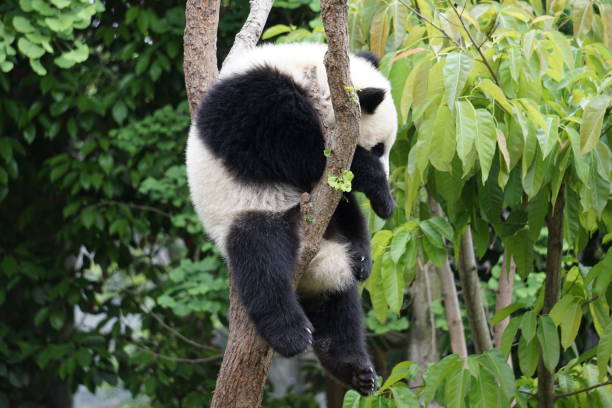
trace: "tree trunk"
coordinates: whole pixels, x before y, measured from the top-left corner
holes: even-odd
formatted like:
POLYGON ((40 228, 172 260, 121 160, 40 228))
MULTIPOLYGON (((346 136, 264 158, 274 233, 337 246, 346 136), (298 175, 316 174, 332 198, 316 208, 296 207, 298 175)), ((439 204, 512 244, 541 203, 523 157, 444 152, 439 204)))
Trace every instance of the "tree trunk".
MULTIPOLYGON (((544 302, 542 314, 548 314, 559 299, 560 291, 560 279, 561 261, 563 242, 564 186, 562 185, 554 208, 551 207, 547 216, 546 221, 548 232, 547 259, 546 264, 546 278, 544 286, 544 302)), ((538 393, 539 407, 544 408, 554 408, 554 376, 545 366, 542 359, 540 359, 538 370, 538 393)))
POLYGON ((186 88, 191 112, 194 113, 206 90, 218 75, 217 58, 216 54, 217 48, 217 31, 218 27, 220 0, 187 0, 185 13, 186 17, 186 24, 184 34, 184 71, 186 88))
MULTIPOLYGON (((496 296, 496 312, 512 304, 513 284, 516 266, 513 260, 507 251, 506 251, 504 255, 502 266, 499 279, 499 284, 496 296)), ((495 343, 496 347, 500 346, 502 337, 505 330, 509 323, 510 317, 508 316, 494 326, 494 331, 495 343)), ((511 359, 509 359, 509 363, 511 364, 511 359)))
POLYGON ((459 263, 459 272, 462 288, 464 301, 466 305, 468 321, 471 329, 475 347, 477 353, 482 353, 492 348, 492 342, 483 304, 473 246, 471 230, 468 225, 460 240, 459 263))
MULTIPOLYGON (((411 298, 412 314, 410 332, 410 342, 408 352, 408 360, 416 362, 423 370, 430 364, 439 361, 439 354, 438 350, 435 324, 431 307, 432 301, 438 297, 432 281, 438 276, 432 273, 432 266, 430 263, 422 264, 419 259, 417 263, 415 279, 410 288, 411 298)), ((415 386, 424 384, 420 374, 409 383, 415 386)))
MULTIPOLYGON (((455 280, 448 258, 443 267, 436 267, 437 272, 441 283, 442 295, 445 309, 445 313, 447 320, 452 352, 463 358, 467 358, 467 350, 464 327, 461 315, 455 280)), ((441 217, 445 216, 439 204, 430 195, 429 202, 433 215, 441 217)))

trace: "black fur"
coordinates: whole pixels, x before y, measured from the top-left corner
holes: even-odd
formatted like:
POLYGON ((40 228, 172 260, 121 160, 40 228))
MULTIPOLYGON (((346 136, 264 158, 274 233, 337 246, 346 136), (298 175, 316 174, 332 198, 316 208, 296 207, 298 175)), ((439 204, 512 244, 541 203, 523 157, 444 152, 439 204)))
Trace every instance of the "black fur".
POLYGON ((385 219, 390 217, 394 208, 394 202, 389 187, 385 171, 378 157, 373 153, 358 145, 352 162, 351 169, 355 176, 352 185, 355 190, 363 192, 370 200, 373 209, 380 217, 385 219))
POLYGON ((342 382, 351 386, 363 395, 368 395, 377 389, 376 374, 366 349, 363 322, 363 315, 357 287, 354 286, 341 293, 331 294, 326 297, 310 298, 302 299, 301 303, 315 329, 314 338, 314 349, 322 365, 336 378, 342 382))
POLYGON ((210 89, 202 102, 198 112, 197 125, 203 140, 214 153, 238 179, 248 182, 267 183, 284 182, 308 192, 323 173, 325 164, 324 143, 320 124, 315 108, 304 90, 289 77, 272 68, 264 66, 220 81, 210 89))
POLYGON ((354 275, 357 280, 362 281, 366 280, 370 275, 372 264, 370 253, 370 237, 367 227, 367 223, 360 209, 359 204, 353 193, 345 193, 330 221, 326 235, 340 234, 350 242, 351 254, 354 275))
POLYGON ((357 56, 366 60, 371 63, 374 67, 378 69, 379 67, 380 62, 378 57, 373 52, 369 51, 362 51, 356 54, 357 56))
POLYGON ((364 88, 357 91, 361 109, 365 113, 370 114, 374 113, 376 109, 384 99, 386 91, 383 89, 379 88, 367 87, 369 88, 364 88))
POLYGON ((284 214, 261 211, 247 212, 234 221, 229 234, 227 243, 228 261, 242 301, 259 334, 269 343, 271 347, 285 357, 290 357, 302 352, 312 344, 312 326, 298 302, 297 295, 292 286, 293 275, 295 267, 298 247, 297 224, 299 209, 296 207, 284 214))

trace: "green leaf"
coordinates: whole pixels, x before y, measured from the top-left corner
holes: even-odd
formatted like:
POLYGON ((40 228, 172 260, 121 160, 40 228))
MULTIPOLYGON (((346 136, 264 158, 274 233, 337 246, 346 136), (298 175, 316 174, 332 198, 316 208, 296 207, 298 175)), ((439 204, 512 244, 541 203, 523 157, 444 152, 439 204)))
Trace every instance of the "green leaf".
POLYGON ((612 357, 612 323, 609 323, 604 330, 597 347, 597 364, 599 372, 599 380, 603 381, 606 379, 608 371, 608 367, 610 360, 612 357))
POLYGON ((560 349, 559 338, 556 327, 552 319, 548 316, 540 316, 537 335, 539 342, 544 364, 550 373, 554 373, 560 357, 560 349))
POLYGON ((521 325, 521 329, 524 339, 530 342, 536 334, 537 320, 536 321, 537 315, 534 310, 531 310, 525 313, 524 313, 522 318, 521 325))
POLYGON ((550 312, 550 316, 556 325, 561 327, 561 344, 565 350, 566 349, 571 346, 578 332, 582 318, 582 314, 581 299, 575 296, 569 295, 565 295, 558 301, 550 312))
POLYGON ((477 130, 477 116, 476 111, 470 102, 466 100, 467 101, 457 101, 456 107, 457 111, 456 122, 456 139, 457 153, 464 167, 464 172, 471 170, 466 168, 471 161, 469 156, 472 156, 476 138, 477 130))
POLYGON ((538 363, 539 357, 539 351, 538 342, 535 340, 528 342, 522 335, 519 340, 518 354, 519 360, 519 364, 522 374, 527 377, 532 377, 536 369, 538 363))
POLYGON ((495 377, 497 379, 504 394, 509 399, 511 399, 515 392, 516 388, 513 370, 507 363, 507 359, 498 349, 493 349, 482 354, 480 361, 495 377))
POLYGON ((455 103, 456 99, 463 91, 473 64, 473 59, 469 56, 460 52, 452 52, 447 55, 443 71, 444 84, 446 91, 448 107, 451 108, 449 112, 455 109, 455 103))
POLYGON ((580 129, 580 150, 583 154, 592 151, 596 146, 600 138, 603 120, 606 109, 610 103, 610 97, 603 95, 599 95, 590 100, 585 107, 582 117, 582 123, 580 129))
POLYGON ((445 408, 461 408, 466 406, 465 402, 465 398, 467 394, 467 390, 469 377, 469 372, 462 368, 449 377, 445 386, 445 408))
POLYGON ((436 149, 435 153, 430 155, 429 160, 434 167, 439 170, 449 172, 451 171, 451 163, 455 153, 455 122, 453 114, 445 104, 441 103, 438 109, 433 123, 431 135, 431 143, 436 149))
POLYGON ((495 123, 492 115, 486 109, 476 109, 477 123, 477 132, 475 142, 481 169, 482 183, 485 184, 490 170, 496 146, 496 136, 495 123))
POLYGON ((519 303, 514 303, 497 311, 491 320, 491 325, 496 325, 503 320, 508 316, 519 309, 527 307, 527 305, 523 303, 517 302, 519 303))
POLYGON ((383 289, 385 298, 390 309, 393 313, 399 314, 403 298, 403 291, 399 289, 401 285, 399 280, 396 266, 391 257, 389 252, 387 252, 383 255, 382 260, 381 274, 383 289))
POLYGON ((291 31, 291 27, 288 26, 283 24, 277 24, 266 29, 262 35, 261 39, 266 40, 274 37, 288 32, 291 31))
POLYGON ((503 334, 501 342, 499 346, 501 352, 506 359, 509 356, 513 342, 520 325, 521 319, 522 318, 516 317, 510 319, 510 321, 503 334))
POLYGON ((350 391, 347 391, 344 397, 342 408, 359 408, 360 404, 361 397, 359 393, 357 391, 353 390, 348 390, 350 391))
POLYGON ((17 45, 20 52, 26 56, 31 59, 36 59, 41 57, 45 52, 43 48, 33 43, 26 38, 22 37, 18 41, 17 45))
POLYGON ((468 395, 470 403, 470 408, 501 408, 503 402, 502 397, 499 393, 499 387, 492 374, 487 370, 480 370, 477 379, 473 380, 470 389, 470 391, 468 395))
POLYGON ((125 119, 127 116, 127 109, 126 105, 122 101, 118 101, 113 107, 112 109, 112 113, 113 117, 118 124, 122 124, 125 119))
POLYGON ((457 355, 452 354, 433 364, 428 367, 423 375, 425 386, 423 390, 422 397, 426 403, 430 403, 434 398, 438 389, 447 378, 456 370, 461 370, 462 365, 457 355))
POLYGON ((59 330, 63 327, 64 323, 64 320, 65 316, 63 311, 61 310, 56 309, 51 312, 49 319, 51 325, 54 329, 59 330))
POLYGON ((397 408, 419 408, 421 406, 417 397, 408 387, 407 384, 399 383, 390 388, 397 408))
POLYGON ((493 99, 499 103, 501 107, 505 110, 510 114, 512 114, 512 106, 507 99, 504 94, 502 90, 494 83, 489 79, 485 79, 479 82, 478 86, 485 94, 493 99))
POLYGON ((413 362, 409 361, 405 361, 397 364, 392 370, 389 376, 385 381, 378 392, 381 392, 387 389, 396 384, 400 380, 414 376, 416 371, 418 371, 418 366, 413 362))
POLYGON ((372 249, 372 257, 373 261, 379 260, 387 249, 387 247, 393 236, 393 233, 389 230, 381 230, 376 232, 372 238, 372 243, 371 241, 372 249))
POLYGON ((411 238, 411 232, 407 230, 403 229, 399 229, 394 232, 390 247, 390 254, 392 259, 396 264, 404 253, 408 242, 411 238))
POLYGON ((385 323, 388 317, 388 306, 385 294, 382 276, 382 263, 379 258, 378 260, 374 261, 371 274, 367 280, 365 286, 369 293, 375 316, 380 323, 385 323))
POLYGON ((16 16, 14 17, 13 18, 13 25, 16 31, 23 33, 30 33, 34 31, 34 28, 31 24, 29 20, 22 16, 16 16))

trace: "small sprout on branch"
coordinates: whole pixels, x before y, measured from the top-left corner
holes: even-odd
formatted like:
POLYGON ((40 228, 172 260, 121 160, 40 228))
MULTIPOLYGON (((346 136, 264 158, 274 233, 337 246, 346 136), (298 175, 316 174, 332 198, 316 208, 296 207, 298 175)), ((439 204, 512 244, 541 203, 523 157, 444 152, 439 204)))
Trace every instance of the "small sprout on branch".
POLYGON ((316 220, 314 217, 307 215, 304 216, 304 221, 308 223, 309 224, 313 224, 317 221, 316 220))
POLYGON ((330 157, 332 153, 332 150, 330 149, 325 149, 323 152, 324 156, 326 157, 330 157))
POLYGON ((355 175, 349 170, 344 170, 341 176, 336 176, 330 173, 328 175, 328 185, 334 189, 346 192, 350 192, 352 189, 352 185, 351 183, 355 175))

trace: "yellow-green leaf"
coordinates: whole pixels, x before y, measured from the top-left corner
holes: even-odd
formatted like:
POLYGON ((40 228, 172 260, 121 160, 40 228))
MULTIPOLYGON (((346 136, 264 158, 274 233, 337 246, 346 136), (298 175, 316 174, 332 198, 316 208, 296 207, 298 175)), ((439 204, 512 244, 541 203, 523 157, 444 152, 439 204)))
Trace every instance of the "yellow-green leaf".
POLYGON ((603 95, 598 95, 589 101, 585 107, 582 117, 582 122, 580 130, 580 145, 581 153, 586 153, 592 151, 598 143, 600 137, 604 116, 606 109, 610 103, 610 97, 603 95))
POLYGON ((466 83, 473 64, 473 59, 469 56, 461 52, 453 52, 447 55, 443 71, 444 84, 446 91, 448 106, 452 111, 455 107, 455 100, 461 93, 466 83))
POLYGON ((501 107, 509 113, 512 114, 512 107, 501 89, 493 82, 489 79, 483 79, 478 85, 479 88, 482 89, 485 94, 486 95, 492 98, 499 103, 501 107))
POLYGON ((385 47, 389 36, 390 24, 390 17, 386 8, 381 10, 373 17, 370 30, 370 45, 372 52, 379 56, 385 56, 385 47))
POLYGON ((429 158, 432 165, 439 170, 449 172, 451 171, 451 164, 455 151, 455 121, 452 113, 445 103, 441 103, 438 109, 433 125, 431 137, 431 146, 432 150, 429 158))
POLYGON ((490 112, 484 109, 476 109, 477 121, 477 133, 475 143, 481 169, 482 183, 485 184, 488 177, 496 147, 496 133, 494 120, 490 112))

